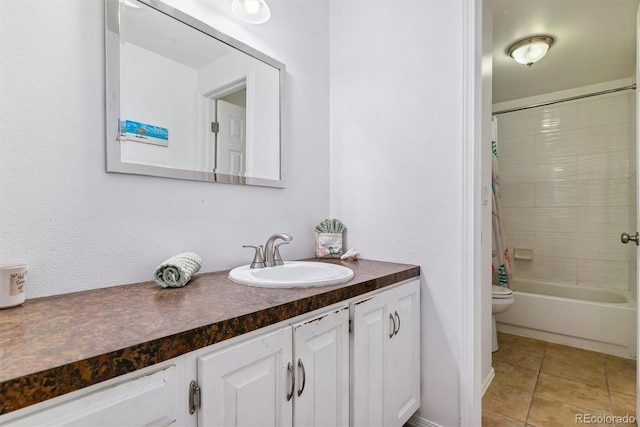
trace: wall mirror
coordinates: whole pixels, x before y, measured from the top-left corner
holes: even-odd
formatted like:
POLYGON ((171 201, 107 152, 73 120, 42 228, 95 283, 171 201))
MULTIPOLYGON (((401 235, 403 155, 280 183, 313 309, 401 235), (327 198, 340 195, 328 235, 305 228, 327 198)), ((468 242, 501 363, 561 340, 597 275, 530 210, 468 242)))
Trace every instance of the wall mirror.
POLYGON ((281 125, 281 104, 285 65, 164 3, 154 0, 106 0, 106 60, 107 126, 106 157, 107 171, 193 180, 267 186, 283 188, 281 125))

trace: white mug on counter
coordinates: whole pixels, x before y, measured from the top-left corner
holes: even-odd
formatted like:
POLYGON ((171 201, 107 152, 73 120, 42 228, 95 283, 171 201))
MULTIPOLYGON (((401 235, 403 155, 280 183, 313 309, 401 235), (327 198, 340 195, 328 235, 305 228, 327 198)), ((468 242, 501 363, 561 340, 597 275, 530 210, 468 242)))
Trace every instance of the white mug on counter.
POLYGON ((27 272, 27 266, 23 263, 13 263, 9 264, 0 264, 0 309, 14 307, 22 304, 25 300, 25 288, 27 272))

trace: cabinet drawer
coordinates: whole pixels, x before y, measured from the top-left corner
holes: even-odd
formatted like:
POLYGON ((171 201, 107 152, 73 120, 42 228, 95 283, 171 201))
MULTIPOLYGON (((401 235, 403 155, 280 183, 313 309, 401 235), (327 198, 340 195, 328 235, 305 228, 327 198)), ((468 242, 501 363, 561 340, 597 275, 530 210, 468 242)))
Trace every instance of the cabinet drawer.
MULTIPOLYGON (((97 390, 57 405, 18 418, 3 425, 8 426, 105 426, 146 426, 150 425, 156 427, 166 426, 175 423, 178 418, 178 403, 184 400, 179 398, 177 382, 178 378, 176 365, 171 365, 144 375, 140 375, 97 390)), ((185 389, 179 388, 183 395, 185 389)))

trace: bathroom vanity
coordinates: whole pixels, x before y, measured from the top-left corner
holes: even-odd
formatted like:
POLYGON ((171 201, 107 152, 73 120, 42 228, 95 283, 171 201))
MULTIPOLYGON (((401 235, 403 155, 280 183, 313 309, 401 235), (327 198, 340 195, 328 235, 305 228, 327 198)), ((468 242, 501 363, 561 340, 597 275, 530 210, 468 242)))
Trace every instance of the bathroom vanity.
POLYGON ((353 268, 356 277, 344 284, 324 287, 269 289, 239 285, 228 280, 226 272, 199 274, 184 288, 163 289, 150 282, 29 300, 22 307, 0 311, 0 425, 39 425, 55 421, 59 425, 321 425, 403 425, 418 408, 420 400, 420 270, 418 266, 363 260, 352 262, 326 260, 353 268))

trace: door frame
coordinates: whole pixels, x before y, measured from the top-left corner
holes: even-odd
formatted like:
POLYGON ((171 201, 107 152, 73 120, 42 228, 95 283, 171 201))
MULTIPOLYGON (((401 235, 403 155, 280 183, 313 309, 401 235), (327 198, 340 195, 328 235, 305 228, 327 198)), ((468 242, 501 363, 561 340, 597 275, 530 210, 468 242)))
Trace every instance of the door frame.
POLYGON ((214 171, 217 165, 217 147, 215 134, 211 133, 209 128, 212 118, 217 122, 217 116, 216 103, 217 99, 247 87, 247 75, 232 81, 213 89, 202 92, 199 97, 199 125, 199 130, 204 136, 201 140, 206 141, 199 153, 199 157, 202 164, 200 167, 208 171, 214 171))
POLYGON ((482 118, 485 113, 482 109, 482 20, 483 0, 466 1, 462 2, 462 26, 463 30, 462 69, 463 186, 463 215, 462 232, 463 240, 461 257, 462 265, 462 319, 460 366, 460 425, 481 425, 481 390, 482 328, 483 316, 482 301, 481 236, 482 226, 480 180, 482 160, 482 118))
MULTIPOLYGON (((482 93, 482 12, 485 0, 462 1, 463 17, 463 157, 464 175, 463 234, 465 241, 462 257, 464 280, 462 288, 463 299, 462 346, 460 369, 460 425, 481 425, 481 350, 481 322, 484 320, 481 315, 481 270, 480 233, 482 227, 478 196, 481 183, 478 177, 481 171, 482 152, 477 148, 482 146, 482 130, 480 125, 483 114, 492 114, 482 110, 482 97, 487 95, 482 93)), ((635 94, 636 106, 636 164, 640 166, 640 96, 637 90, 635 94)), ((636 417, 640 416, 640 371, 636 367, 636 417)), ((636 73, 640 72, 640 31, 636 33, 636 73)), ((636 318, 636 344, 638 357, 640 357, 640 316, 636 318)), ((638 264, 636 282, 636 289, 640 283, 640 248, 637 252, 638 264)), ((640 6, 637 12, 636 29, 640 28, 640 6)), ((640 216, 637 209, 636 229, 640 231, 640 216)), ((637 185, 636 196, 640 202, 640 185, 637 185)), ((636 170, 636 183, 640 177, 636 170)), ((638 301, 636 301, 636 313, 638 309, 638 301)))
MULTIPOLYGON (((640 121, 639 117, 640 109, 640 96, 637 89, 635 91, 635 140, 636 174, 636 231, 640 229, 640 218, 638 206, 638 202, 640 199, 640 176, 637 171, 640 157, 639 143, 640 139, 640 121)), ((637 262, 636 267, 636 361, 640 356, 640 316, 638 316, 638 286, 640 283, 640 249, 636 249, 636 258, 637 262)), ((640 33, 638 30, 640 27, 640 5, 636 13, 636 83, 637 85, 638 72, 640 69, 640 33)), ((639 415, 640 417, 640 377, 636 363, 636 422, 639 415)))

